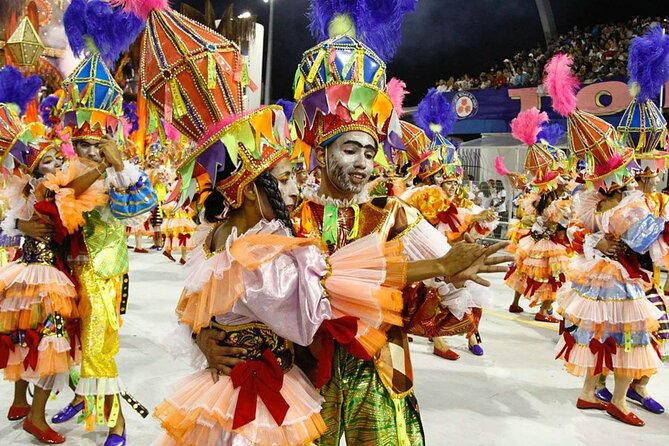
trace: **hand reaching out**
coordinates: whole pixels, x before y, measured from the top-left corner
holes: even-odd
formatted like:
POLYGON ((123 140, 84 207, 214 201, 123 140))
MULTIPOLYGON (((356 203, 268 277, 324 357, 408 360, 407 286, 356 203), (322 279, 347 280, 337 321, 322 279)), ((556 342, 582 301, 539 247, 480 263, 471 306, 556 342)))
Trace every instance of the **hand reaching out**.
POLYGON ((507 255, 494 255, 499 251, 506 248, 510 242, 499 242, 484 249, 483 253, 465 269, 450 277, 452 284, 461 284, 468 280, 472 281, 486 287, 490 286, 490 282, 480 277, 479 274, 484 273, 507 272, 508 266, 503 264, 513 261, 513 256, 507 255))

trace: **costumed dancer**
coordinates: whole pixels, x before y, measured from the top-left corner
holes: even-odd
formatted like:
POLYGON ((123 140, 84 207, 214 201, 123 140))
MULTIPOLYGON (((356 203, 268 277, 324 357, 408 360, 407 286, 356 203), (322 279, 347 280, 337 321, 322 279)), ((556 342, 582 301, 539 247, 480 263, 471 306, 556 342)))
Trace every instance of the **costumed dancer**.
MULTIPOLYGON (((456 199, 460 181, 463 174, 463 168, 455 146, 444 135, 449 133, 455 120, 455 110, 443 95, 431 88, 424 99, 419 103, 417 121, 425 134, 422 138, 417 128, 407 123, 402 123, 407 154, 413 165, 412 171, 418 171, 417 176, 424 185, 412 188, 400 196, 403 200, 420 211, 423 217, 448 239, 452 243, 462 240, 466 233, 473 238, 485 236, 496 227, 496 212, 481 209, 472 204, 471 210, 457 204, 456 199), (428 141, 428 146, 423 145, 420 141, 428 141)), ((478 328, 482 314, 482 308, 490 304, 490 297, 486 290, 468 283, 473 299, 467 302, 458 299, 449 304, 449 311, 459 319, 471 319, 473 327, 466 333, 469 351, 478 356, 483 355, 478 328)), ((442 337, 434 340, 434 354, 445 359, 456 360, 460 357, 442 337)))
MULTIPOLYGON (((12 66, 6 66, 0 72, 0 103, 4 104, 2 110, 3 125, 0 130, 0 142, 4 153, 2 167, 3 181, 6 186, 3 190, 3 206, 6 206, 3 213, 3 219, 7 219, 5 224, 8 234, 3 233, 2 238, 6 240, 8 245, 15 245, 17 250, 20 246, 22 230, 36 238, 52 234, 46 231, 37 233, 37 229, 42 230, 42 225, 33 218, 27 222, 7 214, 10 206, 17 210, 22 209, 32 213, 32 208, 25 205, 25 199, 21 193, 12 193, 13 189, 8 186, 16 183, 12 176, 22 174, 15 158, 7 155, 12 148, 25 146, 24 142, 17 139, 18 135, 29 141, 32 134, 24 128, 21 117, 25 112, 27 105, 36 98, 42 83, 38 76, 24 77, 19 70, 12 66), (13 225, 8 222, 13 218, 15 222, 13 225), (18 203, 13 202, 19 197, 18 203)), ((30 412, 30 405, 27 399, 28 387, 27 381, 20 379, 15 381, 13 401, 7 416, 11 422, 25 418, 30 412)), ((3 348, 3 357, 7 358, 9 354, 9 349, 14 350, 11 343, 7 341, 3 348)), ((2 362, 6 365, 6 359, 2 362)))
POLYGON ((78 284, 80 300, 82 363, 74 400, 53 418, 52 422, 63 423, 82 411, 86 430, 92 430, 96 422, 109 428, 105 446, 126 445, 125 421, 120 404, 121 396, 143 417, 149 412, 128 394, 119 376, 115 358, 119 348, 119 328, 127 307, 128 271, 128 252, 123 220, 148 212, 156 205, 156 195, 145 173, 133 164, 123 161, 118 146, 123 144, 122 105, 122 92, 102 58, 113 61, 133 42, 143 25, 138 18, 99 0, 73 0, 65 12, 63 20, 73 53, 86 56, 64 82, 65 95, 60 117, 64 127, 69 131, 79 160, 70 163, 69 169, 86 169, 81 181, 91 184, 99 181, 108 193, 108 202, 85 214, 78 232, 78 242, 73 244, 70 263, 78 284), (125 29, 120 35, 117 29, 125 29))
MULTIPOLYGON (((293 126, 297 139, 295 146, 312 168, 320 167, 321 181, 319 192, 309 196, 295 213, 297 235, 321 240, 334 253, 368 234, 378 233, 386 240, 401 240, 409 260, 436 259, 445 255, 457 260, 447 269, 461 270, 439 275, 461 283, 482 270, 501 270, 493 265, 482 266, 487 255, 505 244, 486 249, 476 244, 462 243, 449 250, 448 241, 414 209, 394 197, 368 198, 366 191, 376 156, 391 158, 393 147, 402 148, 402 129, 391 99, 385 92, 385 64, 367 44, 373 44, 387 58, 396 47, 401 18, 388 12, 406 12, 415 6, 415 2, 390 2, 375 9, 365 2, 333 2, 313 1, 311 14, 312 26, 319 38, 331 37, 304 53, 296 75, 295 96, 298 103, 293 113, 293 126), (374 29, 357 28, 357 34, 366 44, 355 38, 357 26, 368 22, 375 13, 384 14, 387 26, 377 20, 374 29), (479 258, 472 263, 470 254, 479 258)), ((345 337, 337 339, 334 352, 313 350, 314 358, 304 355, 299 362, 308 375, 309 359, 331 364, 328 380, 316 384, 325 400, 322 413, 328 430, 317 442, 321 445, 339 445, 342 435, 350 446, 373 444, 418 445, 424 442, 413 386, 413 377, 406 333, 429 337, 466 332, 472 327, 471 321, 460 321, 442 306, 442 301, 452 300, 456 293, 468 294, 468 289, 455 289, 454 284, 442 282, 439 289, 417 282, 404 289, 403 327, 391 324, 386 331, 388 340, 371 362, 354 350, 345 337)))
POLYGON ((162 205, 162 211, 165 216, 162 228, 162 232, 164 237, 163 255, 172 261, 177 261, 172 255, 173 250, 181 250, 180 264, 185 265, 187 258, 187 253, 194 248, 192 237, 195 231, 197 226, 194 221, 195 211, 191 206, 181 206, 175 201, 171 201, 162 205))
MULTIPOLYGON (((630 47, 628 65, 634 98, 624 113, 618 126, 618 130, 626 146, 634 148, 635 157, 641 168, 635 177, 639 189, 645 196, 649 207, 655 217, 661 217, 665 222, 669 220, 669 196, 657 191, 660 173, 666 171, 669 155, 666 151, 667 131, 667 124, 659 108, 652 100, 660 94, 662 87, 669 79, 669 41, 660 26, 654 26, 644 35, 633 39, 630 47)), ((652 262, 651 256, 647 253, 641 257, 640 262, 644 269, 652 272, 652 287, 646 297, 662 312, 659 329, 652 334, 664 361, 669 355, 669 319, 667 315, 666 294, 661 282, 660 269, 663 265, 652 262)), ((650 396, 647 387, 650 377, 645 376, 633 381, 627 392, 627 398, 635 401, 652 413, 660 414, 664 412, 664 407, 650 396)), ((601 386, 595 394, 604 401, 611 402, 612 394, 604 387, 606 378, 602 375, 601 386)))
POLYGON ((568 282, 558 293, 558 311, 565 320, 556 358, 563 359, 568 373, 586 377, 576 405, 581 410, 605 410, 613 417, 628 424, 642 427, 645 423, 629 409, 625 400, 631 381, 654 374, 661 363, 650 336, 657 327, 661 313, 646 297, 646 291, 650 286, 650 278, 640 267, 639 256, 650 251, 656 261, 663 261, 654 254, 663 240, 664 221, 653 216, 642 192, 627 189, 634 180, 634 170, 639 168, 634 159, 634 150, 625 146, 614 128, 603 120, 576 108, 576 93, 579 83, 571 71, 572 58, 560 53, 548 62, 544 82, 553 100, 553 108, 567 119, 569 148, 576 157, 586 160, 585 180, 592 189, 578 194, 573 203, 573 224, 578 229, 568 232, 580 254, 572 259, 568 273, 568 282), (599 375, 612 372, 616 381, 611 403, 600 402, 594 394, 599 375))
POLYGON ((550 315, 557 292, 566 280, 565 274, 568 267, 571 254, 570 244, 567 237, 567 229, 570 219, 570 201, 563 199, 566 183, 562 175, 565 169, 560 160, 564 160, 564 156, 554 156, 551 151, 558 153, 559 149, 550 147, 545 140, 538 138, 542 125, 548 121, 547 114, 533 108, 520 113, 512 122, 511 126, 514 137, 528 145, 525 170, 533 176, 530 185, 535 192, 522 199, 522 208, 530 208, 523 213, 526 223, 529 216, 533 216, 532 223, 526 236, 514 235, 518 240, 514 250, 515 262, 504 280, 508 286, 516 291, 510 310, 517 310, 519 297, 522 295, 531 301, 530 306, 541 305, 535 316, 536 321, 556 323, 560 320, 550 315))
MULTIPOLYGON (((222 141, 233 141, 233 156, 219 143, 208 148, 199 146, 193 154, 212 159, 203 150, 214 151, 229 171, 216 171, 215 191, 205 200, 205 217, 216 224, 195 255, 176 314, 187 332, 185 338, 189 349, 197 351, 191 337, 205 327, 223 331, 227 340, 224 345, 247 350, 241 357, 245 362, 234 367, 230 376, 219 377, 216 370, 203 370, 182 380, 155 412, 169 434, 159 444, 283 445, 308 444, 326 431, 321 415, 321 397, 294 362, 291 343, 310 345, 320 326, 330 326, 330 319, 343 316, 357 335, 356 346, 372 356, 383 343, 380 325, 400 320, 401 290, 388 288, 391 284, 402 285, 407 268, 399 243, 384 245, 378 237, 371 236, 330 257, 316 240, 292 238, 292 227, 274 171, 281 164, 290 165, 285 147, 289 137, 287 122, 279 106, 271 106, 254 111, 242 117, 232 117, 217 134, 222 141), (252 390, 256 385, 267 386, 273 394, 252 390), (228 292, 220 292, 231 283, 237 284, 228 292), (243 135, 256 135, 261 137, 247 139, 243 135)), ((186 165, 192 161, 192 156, 183 160, 186 165)))
MULTIPOLYGON (((51 391, 57 392, 67 387, 70 367, 78 355, 78 323, 77 294, 64 261, 62 246, 68 233, 74 230, 83 212, 92 209, 107 198, 102 190, 70 188, 68 182, 53 176, 60 167, 57 141, 52 143, 45 126, 36 122, 24 126, 7 104, 1 104, 0 109, 1 126, 14 135, 11 144, 3 147, 2 160, 9 156, 20 166, 16 169, 23 172, 11 177, 6 191, 10 206, 2 224, 5 235, 24 235, 21 258, 0 269, 0 335, 2 339, 3 359, 2 363, 5 379, 17 382, 17 390, 25 395, 25 387, 18 382, 32 382, 35 386, 35 394, 28 413, 13 405, 7 418, 18 419, 26 417, 22 428, 44 443, 63 443, 65 438, 50 428, 45 417, 45 406, 51 391), (35 216, 56 222, 55 234, 34 238, 27 234, 22 234, 19 228, 32 220, 35 216)), ((7 80, 6 71, 20 72, 12 67, 5 67, 0 73, 0 83, 7 80)), ((20 91, 20 86, 13 82, 12 87, 20 91)), ((31 95, 35 95, 39 89, 39 83, 31 95)))
POLYGON ((164 220, 163 205, 168 193, 168 184, 170 180, 166 171, 161 165, 160 156, 162 153, 162 147, 158 141, 151 147, 155 150, 150 150, 150 156, 148 160, 148 166, 147 173, 151 182, 152 186, 156 192, 158 202, 158 206, 152 210, 148 222, 153 238, 153 245, 148 249, 159 251, 163 249, 164 240, 162 231, 164 220))

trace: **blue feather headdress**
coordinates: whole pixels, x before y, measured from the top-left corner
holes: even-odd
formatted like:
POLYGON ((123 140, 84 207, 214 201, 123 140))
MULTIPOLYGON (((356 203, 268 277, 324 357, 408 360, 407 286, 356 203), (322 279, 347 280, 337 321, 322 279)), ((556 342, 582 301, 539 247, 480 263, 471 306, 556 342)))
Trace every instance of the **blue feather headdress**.
POLYGON ((52 127, 54 123, 58 121, 53 115, 54 108, 56 108, 60 98, 58 95, 52 94, 45 98, 39 105, 38 111, 42 121, 42 123, 49 127, 52 127))
POLYGON ((18 107, 19 115, 25 113, 26 107, 32 100, 36 99, 38 93, 42 85, 42 79, 37 75, 33 75, 26 78, 15 66, 7 65, 0 70, 0 103, 13 104, 18 107))
POLYGON ((669 79, 669 37, 665 35, 661 26, 657 25, 653 25, 648 32, 641 36, 634 38, 631 43, 629 50, 628 69, 630 77, 630 81, 637 86, 638 90, 637 98, 642 102, 648 99, 653 99, 658 96, 662 87, 669 79))
POLYGON ((440 93, 434 88, 430 88, 425 96, 418 105, 416 114, 414 118, 416 123, 427 135, 433 141, 436 134, 446 137, 452 130, 457 118, 455 103, 450 103, 444 94, 440 93))
POLYGON ((630 44, 628 65, 633 99, 625 111, 618 126, 618 130, 622 140, 625 145, 634 149, 636 158, 641 168, 640 176, 654 175, 666 169, 669 165, 669 155, 665 149, 667 138, 667 123, 660 108, 653 100, 659 95, 663 86, 669 79, 669 40, 660 25, 652 25, 644 35, 634 38, 630 44))
POLYGON ((537 136, 537 140, 542 140, 546 142, 549 146, 555 146, 564 135, 565 133, 565 129, 561 124, 557 123, 550 124, 546 122, 541 125, 541 129, 537 136))
POLYGON ((76 57, 89 52, 99 52, 104 62, 111 66, 122 53, 126 51, 139 35, 145 26, 144 22, 136 16, 119 8, 112 7, 107 1, 99 0, 72 0, 63 16, 63 22, 70 46, 76 57))
POLYGON ((402 21, 405 15, 414 11, 419 0, 312 0, 308 16, 310 23, 309 29, 314 37, 320 41, 343 34, 357 38, 368 46, 383 60, 387 62, 392 59, 400 43, 402 21))

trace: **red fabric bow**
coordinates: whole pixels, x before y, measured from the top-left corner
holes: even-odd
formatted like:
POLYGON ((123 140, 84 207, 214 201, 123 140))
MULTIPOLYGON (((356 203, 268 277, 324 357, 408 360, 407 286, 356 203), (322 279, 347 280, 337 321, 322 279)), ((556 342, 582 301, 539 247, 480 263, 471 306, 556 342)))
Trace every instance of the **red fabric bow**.
POLYGON ((77 341, 79 339, 79 345, 81 344, 80 329, 80 323, 78 319, 68 320, 65 325, 65 329, 68 335, 69 342, 70 346, 70 357, 74 360, 76 355, 77 341))
POLYGON ((461 223, 458 218, 458 209, 452 202, 449 207, 444 211, 439 212, 437 215, 438 219, 443 223, 448 225, 452 232, 458 232, 461 223))
POLYGON ((179 242, 179 246, 185 247, 187 244, 187 240, 191 238, 191 235, 189 234, 179 234, 178 237, 179 242))
POLYGON ((290 407, 280 392, 283 384, 284 374, 274 354, 268 349, 263 352, 261 360, 250 360, 235 366, 230 375, 235 389, 240 388, 240 392, 238 398, 233 420, 233 430, 243 426, 255 420, 258 396, 261 399, 278 425, 281 426, 290 407))
POLYGON ((351 316, 345 316, 332 320, 325 320, 321 325, 318 333, 321 340, 321 349, 316 379, 316 387, 321 388, 330 381, 332 375, 333 355, 334 357, 335 340, 349 351, 354 356, 360 359, 368 361, 372 359, 355 337, 357 333, 358 318, 351 316))
POLYGON ((0 335, 0 369, 6 368, 8 364, 9 356, 10 352, 14 352, 15 346, 11 336, 7 335, 0 335))
POLYGON ((28 330, 25 332, 24 341, 28 349, 28 353, 24 361, 24 367, 27 371, 30 367, 31 369, 36 370, 38 359, 38 349, 40 341, 40 336, 36 331, 32 330, 28 330))
POLYGON ((603 344, 600 340, 593 338, 588 346, 593 354, 597 355, 597 360, 594 374, 597 375, 602 374, 604 362, 608 370, 613 371, 613 357, 616 353, 617 345, 613 337, 608 337, 603 344))
POLYGON ((67 236, 67 231, 63 224, 55 202, 51 201, 39 201, 34 206, 36 211, 43 215, 49 217, 54 227, 54 241, 59 244, 63 242, 67 236))
POLYGON ((635 253, 622 253, 618 255, 618 260, 628 273, 630 278, 635 279, 640 278, 646 282, 651 282, 649 277, 641 268, 638 257, 635 253))
POLYGON ((504 280, 506 280, 512 276, 513 274, 517 269, 517 264, 515 263, 513 263, 509 268, 506 274, 505 275, 504 280))
MULTIPOLYGON (((571 333, 565 331, 563 336, 565 343, 564 347, 562 349, 555 358, 556 360, 564 355, 564 359, 569 362, 569 356, 575 345, 575 340, 571 333)), ((562 325, 564 323, 561 323, 561 327, 562 325)))

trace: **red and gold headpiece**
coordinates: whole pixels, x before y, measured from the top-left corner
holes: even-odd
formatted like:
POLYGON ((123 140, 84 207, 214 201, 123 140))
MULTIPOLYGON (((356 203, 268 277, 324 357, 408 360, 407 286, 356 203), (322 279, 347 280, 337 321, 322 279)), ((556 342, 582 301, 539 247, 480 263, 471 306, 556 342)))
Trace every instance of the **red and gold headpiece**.
POLYGON ((219 128, 213 130, 220 139, 208 146, 197 145, 187 154, 180 167, 182 174, 192 166, 194 161, 202 165, 208 171, 213 171, 217 174, 212 178, 216 188, 226 199, 232 207, 237 208, 243 203, 243 192, 261 173, 271 168, 281 159, 289 155, 287 148, 290 143, 290 135, 288 125, 282 107, 274 105, 263 107, 246 115, 236 118, 232 117, 219 128))

